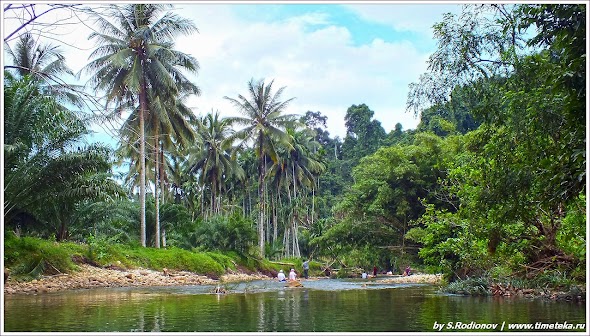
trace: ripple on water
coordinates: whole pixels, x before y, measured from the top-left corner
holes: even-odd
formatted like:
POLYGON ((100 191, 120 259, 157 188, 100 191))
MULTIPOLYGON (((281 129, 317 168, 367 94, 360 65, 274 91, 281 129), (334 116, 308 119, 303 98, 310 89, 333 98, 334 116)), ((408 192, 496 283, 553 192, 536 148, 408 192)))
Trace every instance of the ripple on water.
MULTIPOLYGON (((402 284, 374 282, 374 280, 360 279, 301 279, 300 281, 304 288, 316 290, 331 291, 354 290, 389 289, 390 288, 404 288, 408 287, 425 286, 422 284, 400 283, 402 284)), ((246 282, 218 284, 230 293, 253 293, 274 292, 280 290, 290 290, 294 291, 301 290, 301 288, 292 288, 286 287, 286 283, 273 280, 255 280, 246 282)), ((145 288, 141 289, 143 293, 155 292, 160 293, 184 295, 191 294, 212 294, 216 286, 210 285, 198 285, 192 286, 187 286, 157 287, 145 288)))

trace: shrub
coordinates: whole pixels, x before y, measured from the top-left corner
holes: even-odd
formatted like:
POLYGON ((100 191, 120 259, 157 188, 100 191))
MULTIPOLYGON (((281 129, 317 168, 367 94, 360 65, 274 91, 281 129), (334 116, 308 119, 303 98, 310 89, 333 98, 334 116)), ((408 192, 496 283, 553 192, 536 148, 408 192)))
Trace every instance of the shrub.
POLYGON ((479 277, 475 278, 468 278, 464 280, 458 280, 454 282, 449 283, 447 286, 442 288, 443 293, 444 292, 456 294, 471 295, 476 295, 487 296, 491 294, 489 288, 490 280, 486 277, 479 277))
POLYGON ((228 217, 224 216, 215 216, 201 222, 198 226, 196 234, 196 239, 197 245, 201 246, 206 249, 212 251, 216 250, 227 251, 233 250, 243 254, 248 254, 250 248, 256 240, 256 233, 254 229, 252 221, 238 213, 236 213, 228 217))

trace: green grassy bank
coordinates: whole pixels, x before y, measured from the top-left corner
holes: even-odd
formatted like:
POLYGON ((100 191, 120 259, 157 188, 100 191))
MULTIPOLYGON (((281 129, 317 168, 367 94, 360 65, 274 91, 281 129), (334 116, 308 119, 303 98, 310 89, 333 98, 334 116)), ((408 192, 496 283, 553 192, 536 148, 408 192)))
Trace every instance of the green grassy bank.
MULTIPOLYGON (((75 272, 81 262, 101 267, 107 267, 127 269, 142 268, 157 270, 167 269, 178 271, 188 271, 207 276, 215 279, 228 272, 237 272, 248 273, 259 272, 272 277, 281 269, 295 268, 301 275, 302 269, 302 259, 289 259, 276 262, 240 254, 230 251, 219 252, 203 251, 191 251, 173 247, 159 249, 147 247, 113 244, 108 244, 91 239, 86 243, 64 242, 58 242, 31 237, 18 237, 9 232, 5 234, 4 245, 4 266, 10 269, 11 277, 29 280, 45 275, 75 272)), ((311 262, 311 268, 319 271, 320 264, 311 262)))

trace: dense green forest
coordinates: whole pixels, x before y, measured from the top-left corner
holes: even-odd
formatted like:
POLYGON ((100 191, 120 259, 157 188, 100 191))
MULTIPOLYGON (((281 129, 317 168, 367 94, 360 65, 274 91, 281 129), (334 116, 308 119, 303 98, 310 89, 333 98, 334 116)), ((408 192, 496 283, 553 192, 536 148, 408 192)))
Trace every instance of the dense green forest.
POLYGON ((322 111, 303 111, 296 115, 284 113, 292 98, 271 79, 253 79, 244 85, 243 95, 226 97, 240 117, 222 118, 217 111, 198 117, 184 103, 189 95, 200 95, 200 88, 186 77, 200 68, 197 59, 175 49, 174 38, 198 30, 192 20, 171 13, 165 4, 112 5, 109 12, 95 14, 96 32, 90 36, 96 46, 83 73, 91 77, 85 90, 61 80, 72 73, 56 45, 23 32, 11 48, 5 41, 4 92, 4 232, 53 240, 233 253, 272 260, 307 257, 332 267, 372 266, 395 271, 409 263, 429 272, 443 272, 449 279, 479 276, 506 277, 532 277, 555 274, 586 281, 586 5, 464 5, 461 15, 446 15, 433 27, 437 48, 428 61, 428 71, 411 83, 406 109, 421 119, 417 128, 405 130, 399 122, 388 134, 367 104, 352 101, 345 118, 346 137, 331 137, 322 111), (120 130, 118 149, 82 141, 96 120, 80 110, 98 102, 114 115, 129 115, 120 130), (99 102, 92 101, 93 94, 102 96, 99 102), (130 163, 121 174, 122 162, 130 163))

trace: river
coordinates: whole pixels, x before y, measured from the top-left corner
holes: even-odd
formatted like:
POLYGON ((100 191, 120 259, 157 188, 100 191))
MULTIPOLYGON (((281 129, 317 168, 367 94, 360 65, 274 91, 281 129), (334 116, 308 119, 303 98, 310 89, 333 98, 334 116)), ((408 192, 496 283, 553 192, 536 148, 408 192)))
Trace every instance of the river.
POLYGON ((433 332, 435 326, 443 331, 508 331, 510 324, 524 324, 512 327, 512 331, 530 331, 534 330, 555 331, 573 327, 567 331, 584 331, 586 304, 545 301, 541 299, 479 297, 470 297, 440 294, 435 286, 411 284, 381 284, 359 279, 321 279, 304 281, 305 288, 284 288, 284 284, 269 280, 226 285, 229 294, 211 294, 212 286, 153 287, 149 288, 108 288, 57 292, 37 295, 4 295, 4 331, 19 332, 131 332, 141 331, 170 332, 255 332, 263 331, 302 332, 379 332, 398 331, 433 332))

